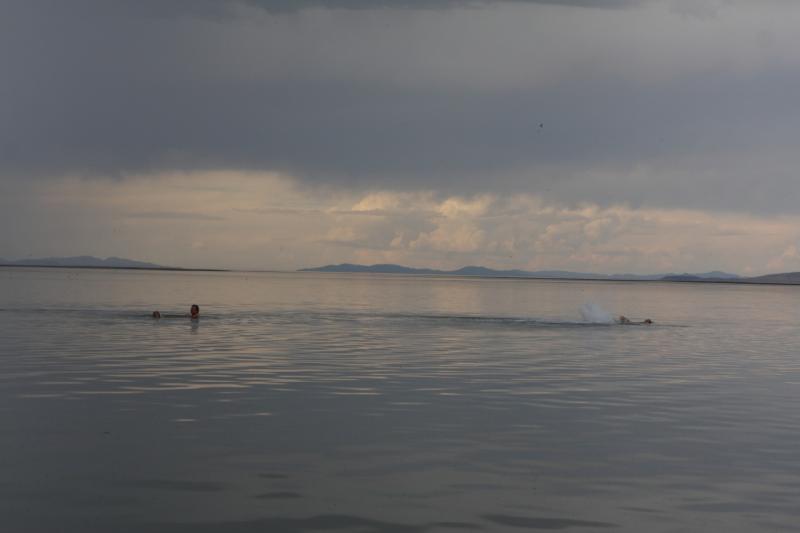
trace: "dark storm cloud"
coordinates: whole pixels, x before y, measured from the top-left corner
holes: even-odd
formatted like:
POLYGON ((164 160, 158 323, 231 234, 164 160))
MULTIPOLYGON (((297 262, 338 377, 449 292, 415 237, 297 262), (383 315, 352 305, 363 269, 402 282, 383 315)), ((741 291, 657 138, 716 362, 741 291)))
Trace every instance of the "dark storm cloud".
POLYGON ((122 9, 146 14, 172 16, 198 13, 210 15, 223 13, 229 7, 236 4, 244 4, 262 9, 271 13, 288 13, 311 9, 361 10, 382 9, 439 9, 473 7, 487 7, 499 4, 536 4, 600 9, 628 7, 644 3, 649 0, 139 0, 126 6, 121 2, 103 2, 99 0, 77 0, 89 4, 96 4, 97 9, 122 9))
POLYGON ((409 8, 416 9, 444 8, 453 7, 474 6, 478 7, 501 3, 543 4, 595 8, 618 8, 638 4, 645 0, 244 0, 250 4, 274 12, 282 12, 295 11, 307 8, 345 9, 409 8))
POLYGON ((55 15, 69 13, 93 14, 108 17, 119 15, 170 18, 191 16, 218 17, 229 15, 238 6, 257 8, 273 14, 294 13, 309 9, 342 10, 425 10, 467 8, 485 8, 503 4, 544 5, 599 9, 616 9, 639 5, 651 0, 138 0, 132 3, 121 0, 73 0, 66 2, 55 0, 7 0, 4 11, 12 16, 21 4, 28 11, 37 11, 43 15, 55 15))
MULTIPOLYGON (((790 68, 763 69, 752 73, 701 67, 689 74, 679 71, 654 83, 652 78, 620 75, 620 64, 637 57, 635 51, 624 57, 590 51, 590 46, 611 39, 606 33, 591 34, 591 26, 564 27, 566 38, 553 48, 554 66, 540 75, 525 75, 526 69, 540 68, 540 61, 523 61, 494 71, 497 56, 476 59, 452 46, 452 61, 469 63, 452 79, 423 63, 427 48, 414 49, 414 26, 405 41, 393 47, 367 41, 355 48, 341 41, 356 25, 348 26, 347 13, 337 13, 318 27, 325 33, 314 46, 290 33, 269 37, 297 20, 273 13, 312 7, 365 9, 371 6, 416 8, 422 0, 370 2, 355 0, 337 2, 249 0, 247 14, 228 10, 225 18, 195 16, 218 14, 220 3, 179 1, 123 3, 79 0, 75 2, 9 1, 0 20, 0 118, 0 174, 6 178, 77 174, 118 176, 173 170, 238 169, 283 171, 311 183, 397 189, 430 188, 456 193, 523 190, 568 200, 729 207, 763 211, 796 209, 791 194, 739 195, 753 180, 752 172, 762 172, 758 183, 765 188, 793 190, 794 140, 800 112, 793 100, 800 87, 800 74, 790 68), (577 52, 590 59, 543 82, 579 36, 588 43, 577 52), (760 148, 766 167, 745 168, 737 157, 760 148), (254 32, 258 35, 243 45, 235 41, 238 31, 254 32), (637 176, 636 169, 643 166, 659 171, 658 178, 637 176), (363 60, 347 59, 354 51, 364 54, 363 60), (401 44, 417 64, 405 59, 401 44), (253 10, 264 19, 250 19, 253 10)), ((639 1, 568 1, 462 2, 444 1, 424 2, 426 7, 471 5, 502 6, 525 4, 559 4, 563 6, 624 7, 639 1)), ((384 12, 374 26, 394 20, 384 12)))

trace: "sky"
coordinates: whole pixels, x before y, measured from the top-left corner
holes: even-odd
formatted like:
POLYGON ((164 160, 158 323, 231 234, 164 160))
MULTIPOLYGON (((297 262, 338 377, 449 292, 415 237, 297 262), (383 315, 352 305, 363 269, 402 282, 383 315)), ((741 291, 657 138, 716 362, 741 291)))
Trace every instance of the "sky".
POLYGON ((556 269, 606 273, 702 272, 717 269, 747 275, 800 270, 800 105, 800 3, 787 0, 441 0, 1 0, 0 29, 0 257, 8 259, 68 255, 119 256, 173 266, 284 270, 346 262, 441 268, 481 265, 495 268, 556 269))

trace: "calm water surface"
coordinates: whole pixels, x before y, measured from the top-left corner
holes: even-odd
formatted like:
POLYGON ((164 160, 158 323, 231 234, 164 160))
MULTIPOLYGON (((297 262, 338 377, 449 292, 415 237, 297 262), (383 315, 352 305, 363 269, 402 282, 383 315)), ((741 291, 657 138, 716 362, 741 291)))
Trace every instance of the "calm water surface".
POLYGON ((780 531, 800 529, 800 288, 688 284, 510 280, 273 273, 190 273, 0 268, 0 513, 4 531, 27 532, 419 532, 560 530, 589 531, 780 531), (581 324, 580 307, 589 301, 634 318, 654 318, 652 327, 581 324), (201 305, 201 320, 148 318, 151 310, 181 314, 193 303, 201 305))

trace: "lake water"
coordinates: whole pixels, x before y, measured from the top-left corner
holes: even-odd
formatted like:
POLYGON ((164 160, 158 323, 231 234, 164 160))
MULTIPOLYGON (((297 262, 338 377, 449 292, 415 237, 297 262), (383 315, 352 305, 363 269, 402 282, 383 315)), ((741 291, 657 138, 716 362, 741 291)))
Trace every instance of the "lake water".
POLYGON ((798 531, 800 520, 800 287, 660 283, 552 281, 287 273, 157 272, 0 268, 0 515, 3 532, 351 532, 398 533, 480 531, 798 531), (581 323, 580 307, 590 302, 635 319, 654 318, 653 327, 581 323), (201 305, 201 320, 148 318, 152 310, 182 315, 193 302, 201 305))

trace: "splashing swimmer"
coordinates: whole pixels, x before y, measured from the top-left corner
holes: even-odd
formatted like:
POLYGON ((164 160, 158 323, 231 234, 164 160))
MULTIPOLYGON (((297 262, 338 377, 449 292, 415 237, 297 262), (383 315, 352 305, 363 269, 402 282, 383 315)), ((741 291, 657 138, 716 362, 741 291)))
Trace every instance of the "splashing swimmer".
MULTIPOLYGON (((192 304, 190 308, 190 313, 187 315, 182 315, 189 318, 195 320, 199 319, 199 312, 200 312, 198 304, 192 304)), ((157 310, 152 312, 152 318, 157 319, 163 318, 161 312, 157 310)), ((181 316, 179 315, 171 315, 172 316, 181 316)), ((167 315, 168 319, 171 316, 167 315)))
POLYGON ((654 324, 652 320, 648 318, 640 322, 632 321, 624 315, 620 315, 617 320, 616 320, 618 324, 623 325, 649 325, 654 324))

